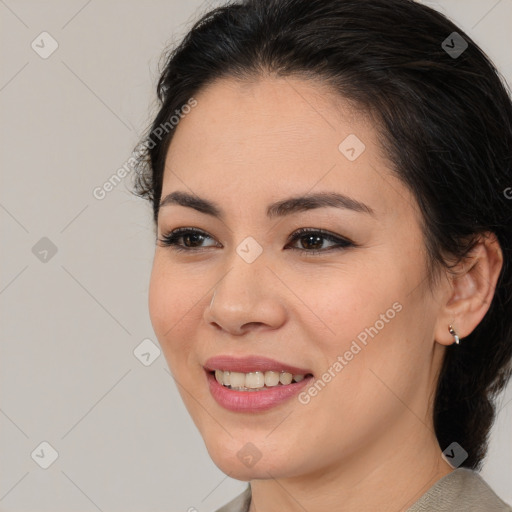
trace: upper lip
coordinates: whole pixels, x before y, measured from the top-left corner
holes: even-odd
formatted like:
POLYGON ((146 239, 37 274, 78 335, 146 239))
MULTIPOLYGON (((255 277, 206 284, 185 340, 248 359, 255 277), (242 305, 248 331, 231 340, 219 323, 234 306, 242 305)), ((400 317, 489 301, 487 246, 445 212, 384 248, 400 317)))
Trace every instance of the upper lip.
POLYGON ((294 375, 305 375, 313 373, 310 370, 291 365, 286 363, 265 357, 255 355, 243 357, 235 357, 227 355, 220 355, 209 358, 205 363, 204 368, 209 371, 218 370, 246 373, 258 371, 265 371, 288 372, 294 375))

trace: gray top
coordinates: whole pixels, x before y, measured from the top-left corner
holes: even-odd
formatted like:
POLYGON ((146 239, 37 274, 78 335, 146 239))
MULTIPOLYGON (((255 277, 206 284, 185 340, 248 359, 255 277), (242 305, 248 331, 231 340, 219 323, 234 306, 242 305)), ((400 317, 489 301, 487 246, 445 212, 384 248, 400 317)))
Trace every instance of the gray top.
MULTIPOLYGON (((440 479, 405 512, 512 512, 512 508, 500 499, 477 472, 464 468, 458 468, 440 479)), ((248 512, 251 498, 251 490, 249 485, 245 491, 227 504, 215 512, 248 512)))

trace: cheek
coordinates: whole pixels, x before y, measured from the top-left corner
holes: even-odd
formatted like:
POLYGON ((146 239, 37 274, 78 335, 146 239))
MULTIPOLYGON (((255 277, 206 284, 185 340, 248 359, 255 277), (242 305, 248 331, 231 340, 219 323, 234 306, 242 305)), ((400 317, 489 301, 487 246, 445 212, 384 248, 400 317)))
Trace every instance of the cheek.
POLYGON ((175 322, 176 308, 178 304, 176 295, 171 292, 172 288, 171 285, 172 281, 171 277, 162 271, 162 266, 159 262, 156 256, 153 266, 150 280, 149 291, 149 313, 153 328, 160 342, 164 341, 164 335, 172 326, 175 322))
POLYGON ((176 356, 187 351, 186 339, 192 339, 191 333, 187 332, 188 326, 195 324, 197 325, 198 301, 204 293, 204 286, 197 288, 189 277, 175 271, 162 261, 162 257, 156 256, 153 267, 150 280, 148 301, 150 317, 154 331, 168 361, 176 356))
POLYGON ((295 280, 299 285, 295 288, 297 296, 301 298, 309 310, 307 322, 303 316, 300 321, 310 330, 311 339, 322 346, 322 351, 331 354, 348 349, 352 340, 359 339, 363 344, 370 336, 368 329, 374 335, 376 326, 378 333, 389 331, 389 326, 399 314, 396 309, 401 309, 399 305, 392 306, 401 297, 399 280, 390 278, 389 270, 387 279, 375 269, 355 268, 351 266, 349 271, 327 268, 315 276, 295 280))
POLYGON ((428 343, 423 343, 415 337, 416 331, 410 317, 422 317, 422 301, 413 298, 397 278, 393 280, 387 279, 387 291, 366 285, 361 280, 357 288, 347 288, 342 291, 333 292, 331 296, 336 298, 336 303, 326 306, 325 312, 329 312, 330 326, 335 333, 328 339, 316 338, 324 355, 325 372, 320 378, 327 383, 324 391, 319 392, 315 407, 320 411, 329 411, 328 415, 320 412, 326 424, 334 418, 339 418, 333 431, 346 434, 349 438, 356 431, 370 435, 375 425, 388 425, 403 409, 403 402, 419 409, 422 405, 417 403, 417 390, 424 389, 426 376, 425 362, 428 358, 428 343), (348 410, 351 420, 350 424, 346 424, 348 410))
MULTIPOLYGON (((399 273, 388 269, 384 272, 375 265, 375 269, 362 272, 338 273, 337 279, 329 282, 322 281, 319 287, 310 287, 306 296, 306 283, 301 291, 311 309, 310 321, 303 320, 302 326, 308 330, 308 338, 322 356, 322 369, 330 389, 337 394, 335 401, 358 409, 357 403, 364 397, 372 402, 375 391, 374 386, 378 384, 372 370, 400 388, 407 388, 407 381, 403 371, 422 354, 420 344, 412 343, 413 331, 407 317, 417 315, 421 307, 410 294, 406 283, 399 273)), ((324 393, 325 400, 335 398, 329 393, 324 393)))

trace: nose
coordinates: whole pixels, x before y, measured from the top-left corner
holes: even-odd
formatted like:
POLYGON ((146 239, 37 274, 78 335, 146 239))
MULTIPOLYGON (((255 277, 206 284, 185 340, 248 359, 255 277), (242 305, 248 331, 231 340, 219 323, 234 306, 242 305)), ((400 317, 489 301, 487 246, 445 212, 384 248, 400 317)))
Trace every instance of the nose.
POLYGON ((211 299, 206 304, 203 317, 207 324, 233 335, 241 335, 254 330, 270 330, 279 328, 286 321, 285 290, 283 286, 261 256, 254 262, 248 263, 236 254, 228 271, 220 280, 216 286, 211 299))

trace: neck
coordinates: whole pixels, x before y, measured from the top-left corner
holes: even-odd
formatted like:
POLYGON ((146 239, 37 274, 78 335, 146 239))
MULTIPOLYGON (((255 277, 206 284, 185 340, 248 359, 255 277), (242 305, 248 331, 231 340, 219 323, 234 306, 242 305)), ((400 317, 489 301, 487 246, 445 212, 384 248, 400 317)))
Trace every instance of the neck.
POLYGON ((343 512, 359 512, 363 510, 378 510, 382 512, 394 512, 407 509, 438 480, 452 471, 452 467, 443 460, 435 433, 414 417, 408 419, 416 428, 401 429, 401 435, 394 435, 394 439, 387 437, 365 448, 365 453, 358 451, 357 455, 333 467, 320 469, 309 474, 290 478, 285 477, 265 480, 255 480, 251 481, 252 497, 249 512, 277 512, 283 510, 294 512, 323 512, 327 510, 343 510, 343 512))

